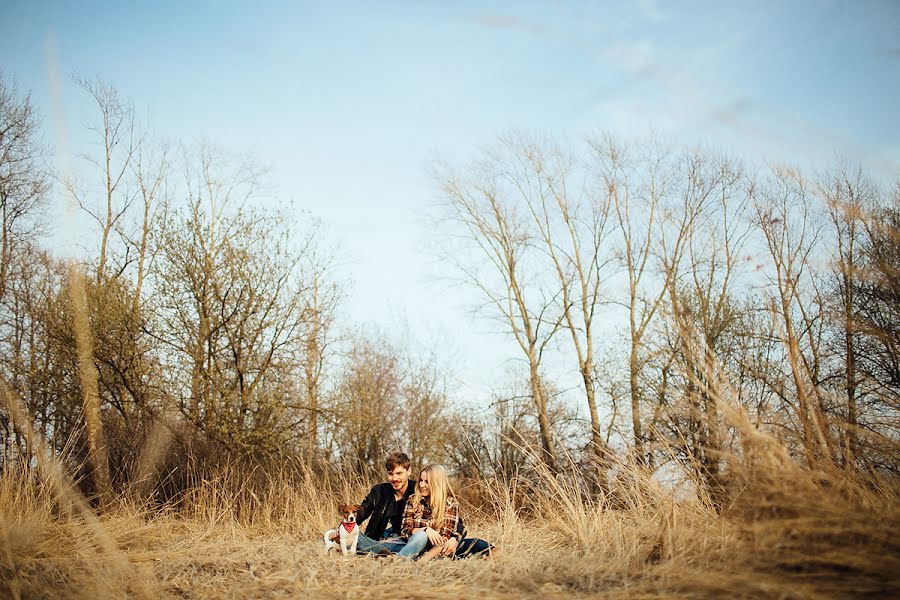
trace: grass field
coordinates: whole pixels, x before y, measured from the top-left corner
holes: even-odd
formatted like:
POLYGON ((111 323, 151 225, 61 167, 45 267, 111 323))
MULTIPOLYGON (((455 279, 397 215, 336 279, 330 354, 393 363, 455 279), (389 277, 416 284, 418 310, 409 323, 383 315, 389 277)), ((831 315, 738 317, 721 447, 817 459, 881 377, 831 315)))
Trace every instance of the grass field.
POLYGON ((6 471, 0 480, 0 596, 15 598, 447 598, 470 597, 512 598, 575 597, 630 598, 884 598, 900 596, 900 510, 896 485, 800 468, 770 448, 755 454, 752 471, 734 459, 728 501, 717 511, 701 499, 676 500, 672 492, 633 471, 621 470, 613 490, 604 502, 589 499, 577 486, 549 476, 524 483, 480 482, 461 493, 471 533, 495 542, 501 550, 494 559, 441 560, 423 564, 366 557, 322 556, 320 532, 337 524, 336 503, 363 497, 369 482, 357 481, 334 486, 323 480, 272 476, 253 491, 235 471, 213 481, 199 481, 177 506, 142 508, 124 498, 97 517, 78 494, 44 471, 45 477, 6 471))

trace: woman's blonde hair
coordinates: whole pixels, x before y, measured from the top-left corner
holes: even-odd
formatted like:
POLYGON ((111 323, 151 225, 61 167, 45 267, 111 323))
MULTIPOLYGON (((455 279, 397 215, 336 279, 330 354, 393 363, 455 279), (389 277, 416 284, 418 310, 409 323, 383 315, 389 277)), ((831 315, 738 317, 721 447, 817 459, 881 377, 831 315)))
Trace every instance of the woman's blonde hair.
MULTIPOLYGON (((432 528, 438 530, 443 524, 446 506, 448 498, 455 498, 455 495, 451 487, 445 470, 442 466, 432 464, 423 468, 419 475, 419 479, 424 474, 429 475, 429 491, 428 502, 432 512, 432 528)), ((418 507, 423 497, 421 494, 418 482, 412 500, 414 506, 418 507)))

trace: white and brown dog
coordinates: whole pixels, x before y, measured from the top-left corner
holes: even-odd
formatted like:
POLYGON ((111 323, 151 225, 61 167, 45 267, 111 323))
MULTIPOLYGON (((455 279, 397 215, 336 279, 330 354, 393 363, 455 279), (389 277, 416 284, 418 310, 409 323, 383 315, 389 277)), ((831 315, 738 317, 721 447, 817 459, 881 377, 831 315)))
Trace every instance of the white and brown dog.
POLYGON ((329 554, 332 549, 340 549, 344 556, 351 556, 356 554, 357 546, 359 535, 359 527, 356 521, 356 516, 361 506, 357 504, 342 504, 337 508, 342 517, 341 525, 336 529, 328 530, 323 537, 325 545, 325 554, 329 554), (339 537, 339 544, 332 540, 336 537, 339 537))

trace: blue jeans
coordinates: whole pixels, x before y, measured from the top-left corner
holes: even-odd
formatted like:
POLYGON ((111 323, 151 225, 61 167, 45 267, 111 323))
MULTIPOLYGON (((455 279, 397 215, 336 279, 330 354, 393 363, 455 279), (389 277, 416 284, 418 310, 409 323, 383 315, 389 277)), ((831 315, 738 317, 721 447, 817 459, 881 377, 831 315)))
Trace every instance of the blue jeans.
POLYGON ((402 557, 411 560, 415 560, 418 556, 424 552, 429 545, 428 537, 424 531, 420 531, 411 535, 406 544, 397 554, 402 557))
MULTIPOLYGON (((485 554, 491 550, 492 546, 489 542, 478 538, 466 538, 460 541, 454 553, 453 558, 466 558, 472 556, 477 556, 485 554)), ((404 547, 397 554, 402 557, 414 560, 430 546, 427 536, 424 532, 418 532, 411 536, 404 547)))
POLYGON ((357 545, 357 553, 370 553, 375 554, 382 550, 386 550, 396 554, 405 547, 406 543, 399 537, 385 539, 377 541, 372 539, 360 532, 357 545))

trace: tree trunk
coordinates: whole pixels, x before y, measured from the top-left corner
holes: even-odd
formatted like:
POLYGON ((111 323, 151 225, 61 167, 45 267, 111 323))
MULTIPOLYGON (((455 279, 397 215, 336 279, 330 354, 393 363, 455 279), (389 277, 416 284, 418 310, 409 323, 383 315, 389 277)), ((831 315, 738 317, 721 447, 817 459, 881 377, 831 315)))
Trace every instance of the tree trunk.
POLYGON ((552 429, 547 411, 547 400, 542 381, 536 365, 533 360, 530 371, 530 382, 535 404, 538 414, 539 429, 541 438, 542 452, 542 460, 550 471, 555 473, 557 469, 557 462, 552 435, 552 429))
POLYGON ((633 339, 629 362, 629 379, 634 443, 636 460, 639 465, 645 464, 640 408, 640 391, 638 385, 638 356, 637 341, 633 339))
POLYGON ((856 430, 858 422, 857 399, 857 391, 858 383, 856 377, 856 356, 855 347, 852 340, 852 334, 848 328, 847 335, 847 353, 846 368, 847 372, 848 428, 848 447, 847 452, 848 456, 845 459, 845 463, 848 467, 852 467, 855 462, 857 454, 857 434, 856 430))

